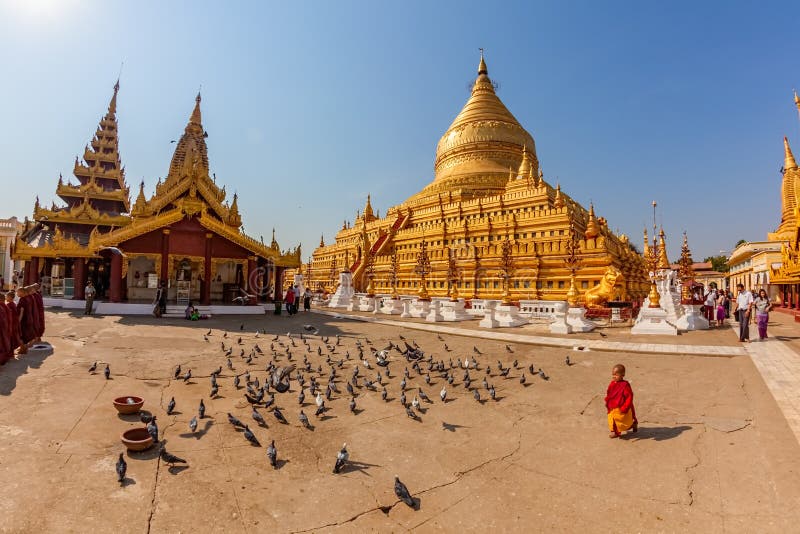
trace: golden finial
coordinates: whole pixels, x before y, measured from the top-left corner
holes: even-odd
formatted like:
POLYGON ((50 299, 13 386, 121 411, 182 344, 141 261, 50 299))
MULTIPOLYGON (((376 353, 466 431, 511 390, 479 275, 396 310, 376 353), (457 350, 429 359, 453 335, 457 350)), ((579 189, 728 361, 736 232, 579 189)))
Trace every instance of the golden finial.
POLYGON ((590 207, 586 229, 585 234, 586 238, 589 239, 596 238, 600 234, 600 230, 599 226, 595 217, 595 213, 593 207, 593 205, 590 201, 590 207))
POLYGON ((484 50, 483 48, 479 48, 480 52, 480 61, 478 69, 478 74, 481 75, 487 75, 488 77, 488 71, 484 58, 484 50))
POLYGON ((557 209, 563 208, 565 204, 564 200, 561 193, 560 184, 557 184, 556 192, 554 202, 554 207, 557 209))
POLYGON ((325 245, 324 239, 324 235, 321 235, 319 247, 324 247, 325 245))
POLYGON ((190 124, 194 124, 199 126, 202 124, 201 117, 200 105, 201 101, 201 94, 199 91, 195 99, 196 103, 193 111, 190 118, 190 124))
POLYGON ((528 178, 531 170, 531 164, 529 156, 527 150, 527 146, 523 145, 522 159, 517 175, 518 178, 528 178))
POLYGON ((111 100, 109 104, 108 114, 114 114, 116 111, 116 103, 118 91, 120 86, 119 81, 119 77, 118 79, 113 87, 113 95, 111 100))
POLYGON ((784 170, 788 170, 798 167, 790 147, 788 141, 787 137, 784 137, 785 159, 784 166, 784 170))
POLYGON ((643 256, 644 256, 646 260, 650 255, 650 247, 648 234, 647 229, 645 225, 644 232, 644 241, 643 256))
POLYGON ((370 220, 374 218, 374 215, 373 210, 371 204, 371 198, 370 194, 368 194, 364 212, 364 217, 365 221, 369 219, 370 220))
POLYGON ((667 256, 665 240, 665 235, 664 231, 662 227, 659 233, 659 253, 657 267, 660 270, 665 270, 670 268, 670 264, 667 256))

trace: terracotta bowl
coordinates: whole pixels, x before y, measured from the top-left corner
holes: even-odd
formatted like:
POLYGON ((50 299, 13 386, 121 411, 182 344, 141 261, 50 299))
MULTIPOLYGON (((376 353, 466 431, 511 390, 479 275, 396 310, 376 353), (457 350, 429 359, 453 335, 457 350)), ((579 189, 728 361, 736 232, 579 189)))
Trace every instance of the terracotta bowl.
POLYGON ((150 448, 153 444, 152 438, 144 427, 141 427, 128 430, 121 435, 121 440, 129 451, 142 451, 150 448))
POLYGON ((143 405, 144 401, 143 398, 135 396, 125 396, 114 399, 113 403, 118 412, 125 415, 138 413, 143 405))

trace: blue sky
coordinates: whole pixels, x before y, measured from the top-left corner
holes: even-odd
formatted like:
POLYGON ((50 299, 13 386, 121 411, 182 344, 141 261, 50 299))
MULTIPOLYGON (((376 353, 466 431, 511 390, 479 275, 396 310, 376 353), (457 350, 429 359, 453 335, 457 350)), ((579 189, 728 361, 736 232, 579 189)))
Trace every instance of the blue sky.
POLYGON ((0 217, 30 215, 36 193, 49 205, 60 173, 69 176, 76 153, 81 153, 105 110, 123 60, 118 108, 122 159, 133 192, 143 178, 149 196, 159 176, 166 175, 175 139, 182 133, 201 85, 211 165, 219 183, 239 193, 246 233, 268 239, 273 226, 283 248, 302 242, 306 259, 323 234, 329 243, 345 218, 351 221, 369 193, 381 214, 431 182, 436 143, 465 102, 476 71, 479 47, 484 47, 490 75, 499 85, 499 96, 534 138, 545 177, 585 205, 593 201, 597 212, 640 245, 643 225, 652 223, 651 200, 659 201, 658 218, 667 233, 671 259, 677 257, 682 233, 686 229, 696 259, 731 249, 738 239, 761 240, 779 224, 782 138, 786 134, 800 157, 800 122, 792 100, 792 87, 800 87, 800 43, 795 4, 787 2, 673 2, 665 3, 529 2, 111 2, 71 0, 0 0, 0 64, 4 70, 0 91, 0 149, 5 200, 0 217))

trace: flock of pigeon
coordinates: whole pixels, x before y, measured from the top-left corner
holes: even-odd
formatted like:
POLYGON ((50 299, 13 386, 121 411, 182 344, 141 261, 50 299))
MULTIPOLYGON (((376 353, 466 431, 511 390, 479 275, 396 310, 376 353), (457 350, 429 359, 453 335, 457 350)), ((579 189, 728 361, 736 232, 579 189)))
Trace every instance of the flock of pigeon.
MULTIPOLYGON (((507 368, 498 359, 496 366, 480 363, 476 357, 485 354, 474 345, 471 357, 435 358, 432 353, 426 352, 414 341, 398 334, 398 342, 391 340, 384 346, 376 349, 369 338, 356 338, 353 353, 344 347, 341 336, 323 337, 314 325, 304 325, 301 333, 260 337, 264 332, 256 331, 253 346, 246 350, 243 335, 231 336, 226 330, 221 336, 219 348, 228 372, 224 378, 232 381, 224 386, 242 397, 250 407, 249 416, 257 427, 267 428, 264 414, 269 413, 280 425, 290 425, 282 407, 289 404, 288 394, 295 391, 298 410, 295 416, 301 427, 313 429, 309 416, 305 413, 306 399, 313 399, 315 424, 325 422, 333 400, 348 398, 348 411, 357 415, 357 397, 371 394, 379 395, 383 402, 392 403, 387 386, 398 390, 397 403, 408 417, 418 421, 427 410, 423 405, 435 404, 424 389, 439 387, 438 397, 443 404, 451 401, 459 388, 482 404, 490 400, 498 402, 494 381, 515 379, 523 388, 536 378, 546 381, 550 379, 542 368, 520 366, 516 359, 507 368), (263 363, 266 374, 262 382, 256 375, 257 360, 263 363), (279 403, 276 394, 283 396, 279 403)), ((140 416, 155 444, 159 444, 159 458, 167 464, 186 464, 185 460, 169 453, 160 440, 156 416, 141 412, 140 416)), ((249 425, 228 411, 227 420, 253 446, 260 447, 261 443, 249 425)), ((224 370, 221 365, 210 373, 209 400, 218 397, 224 370)), ((399 500, 414 508, 415 502, 406 486, 395 476, 394 490, 399 500)), ((344 444, 336 455, 333 474, 343 472, 349 460, 348 444, 344 444)), ((189 424, 190 433, 196 433, 199 421, 207 417, 205 403, 202 397, 189 424)), ((266 450, 267 460, 274 469, 279 467, 277 447, 273 438, 266 450)), ((192 369, 183 370, 179 364, 172 374, 174 380, 192 384, 192 369)), ((127 465, 121 453, 115 467, 119 481, 123 485, 126 479, 127 465)), ((174 413, 176 402, 172 396, 165 410, 167 415, 174 413)), ((444 339, 437 335, 443 353, 452 353, 444 339)), ((205 343, 212 343, 213 332, 210 328, 203 336, 205 343)), ((514 354, 513 347, 505 345, 506 353, 514 354)), ((93 374, 98 366, 96 361, 89 370, 93 374)), ((443 430, 453 426, 442 421, 443 430)), ((108 380, 110 371, 107 365, 104 374, 108 380)), ((568 355, 564 364, 572 365, 568 355)))

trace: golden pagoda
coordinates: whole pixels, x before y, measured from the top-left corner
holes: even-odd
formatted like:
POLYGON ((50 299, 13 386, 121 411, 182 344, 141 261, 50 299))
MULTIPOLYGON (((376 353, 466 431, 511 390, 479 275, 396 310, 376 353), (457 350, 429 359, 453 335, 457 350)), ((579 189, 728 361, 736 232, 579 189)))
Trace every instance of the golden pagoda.
POLYGON ((394 280, 399 294, 412 295, 426 289, 431 298, 455 294, 468 298, 515 300, 526 299, 564 300, 571 285, 570 272, 564 261, 572 227, 577 235, 580 263, 574 277, 581 294, 597 306, 610 299, 643 299, 649 286, 644 261, 625 236, 612 233, 603 217, 596 217, 593 205, 588 212, 560 189, 548 184, 540 167, 534 140, 497 96, 482 54, 470 98, 437 144, 433 181, 401 204, 389 208, 381 219, 374 215, 370 196, 362 213, 358 213, 352 225, 346 221, 330 245, 321 244, 313 253, 308 284, 313 289, 333 291, 336 278, 332 273, 343 269, 352 271, 354 287, 363 292, 369 283, 365 274, 365 265, 370 264, 372 285, 378 294, 392 294, 394 280), (415 270, 422 254, 428 258, 430 270, 423 279, 415 270))

